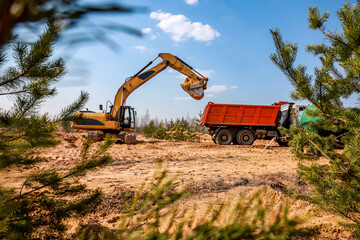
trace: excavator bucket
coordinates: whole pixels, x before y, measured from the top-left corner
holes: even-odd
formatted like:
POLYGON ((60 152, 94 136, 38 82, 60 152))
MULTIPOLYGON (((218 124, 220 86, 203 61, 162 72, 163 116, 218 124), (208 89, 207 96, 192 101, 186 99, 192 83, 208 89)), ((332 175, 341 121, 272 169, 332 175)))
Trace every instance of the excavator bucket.
POLYGON ((183 89, 193 98, 197 100, 199 100, 203 98, 204 94, 204 90, 206 90, 208 78, 200 78, 196 79, 188 77, 187 77, 184 82, 183 84, 180 84, 183 89))

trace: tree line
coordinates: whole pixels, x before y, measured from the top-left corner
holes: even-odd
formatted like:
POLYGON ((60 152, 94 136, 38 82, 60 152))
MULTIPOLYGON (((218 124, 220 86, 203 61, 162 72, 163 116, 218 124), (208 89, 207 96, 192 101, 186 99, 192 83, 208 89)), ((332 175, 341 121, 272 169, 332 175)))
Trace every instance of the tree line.
POLYGON ((202 114, 201 111, 197 117, 192 118, 188 115, 185 119, 184 117, 175 119, 166 120, 160 120, 157 118, 151 120, 149 112, 147 109, 145 115, 138 119, 141 122, 137 123, 136 132, 143 133, 146 137, 160 139, 178 141, 195 141, 199 142, 201 134, 206 133, 206 128, 201 126, 200 122, 202 114))

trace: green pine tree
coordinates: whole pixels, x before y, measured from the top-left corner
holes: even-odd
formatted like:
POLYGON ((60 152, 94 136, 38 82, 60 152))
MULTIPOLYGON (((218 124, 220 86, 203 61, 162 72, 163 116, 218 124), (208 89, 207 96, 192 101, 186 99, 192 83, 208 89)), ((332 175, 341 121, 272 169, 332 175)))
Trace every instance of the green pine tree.
POLYGON ((158 124, 155 134, 154 132, 154 137, 158 139, 165 139, 166 137, 166 130, 163 124, 164 123, 159 123, 159 126, 158 124))
POLYGON ((201 111, 198 115, 198 119, 197 117, 193 123, 192 129, 193 129, 195 133, 194 132, 194 137, 193 139, 199 142, 201 141, 201 134, 205 132, 205 127, 203 126, 201 126, 201 119, 203 115, 203 114, 201 111))
MULTIPOLYGON (((28 44, 13 42, 13 55, 15 59, 15 66, 7 68, 0 77, 0 94, 9 97, 13 103, 12 108, 0 114, 0 169, 10 167, 15 164, 30 164, 42 159, 34 157, 40 147, 52 147, 60 141, 53 136, 60 124, 72 119, 72 114, 82 108, 88 98, 88 94, 82 92, 77 100, 62 110, 56 117, 52 118, 46 114, 39 114, 39 106, 57 93, 53 85, 65 74, 65 65, 62 59, 52 59, 53 45, 58 38, 62 25, 58 22, 49 22, 46 30, 34 44, 28 44)), ((37 172, 28 177, 19 193, 12 189, 0 188, 0 239, 32 239, 37 238, 46 239, 63 238, 66 228, 65 220, 71 217, 87 214, 92 206, 98 202, 102 193, 98 190, 92 192, 86 191, 85 185, 77 181, 89 171, 94 170, 109 163, 112 159, 105 153, 113 141, 108 137, 102 145, 90 154, 91 142, 85 143, 82 154, 82 161, 76 166, 65 173, 60 173, 55 170, 49 170, 37 172), (83 194, 76 200, 69 200, 69 196, 83 194)))
POLYGON ((40 39, 31 45, 18 42, 13 44, 13 55, 15 59, 16 66, 7 68, 0 77, 0 94, 7 96, 13 101, 13 107, 9 110, 2 112, 0 116, 0 169, 15 163, 30 163, 36 160, 29 155, 36 147, 46 147, 53 146, 58 142, 52 135, 57 128, 57 123, 69 119, 72 114, 83 106, 88 98, 88 94, 83 91, 75 102, 61 111, 57 117, 51 118, 47 114, 41 115, 38 112, 40 106, 47 99, 55 95, 57 90, 52 86, 65 74, 65 66, 64 62, 61 58, 53 60, 51 58, 54 42, 58 39, 61 28, 61 24, 57 23, 49 23, 46 32, 41 35, 40 39))
POLYGON ((156 127, 154 120, 151 120, 148 125, 144 126, 143 132, 145 135, 145 136, 150 138, 154 136, 153 135, 156 133, 157 129, 157 125, 156 127))
POLYGON ((294 100, 308 100, 316 107, 315 111, 307 112, 312 116, 320 117, 323 119, 311 125, 308 129, 292 126, 290 130, 283 132, 292 138, 290 145, 294 154, 300 159, 310 159, 314 160, 322 157, 328 160, 329 164, 325 165, 318 164, 314 161, 309 162, 303 161, 299 165, 299 175, 307 182, 314 186, 315 192, 313 198, 320 206, 349 220, 358 233, 360 233, 360 111, 359 107, 350 108, 343 105, 343 100, 356 95, 359 101, 360 85, 360 2, 352 5, 348 2, 336 12, 342 28, 340 32, 327 30, 325 24, 329 16, 328 12, 321 14, 317 7, 309 7, 308 28, 319 31, 325 38, 324 43, 307 45, 306 51, 312 54, 320 60, 321 66, 314 68, 314 75, 309 75, 307 67, 303 65, 294 66, 298 47, 294 44, 283 41, 279 29, 271 30, 277 52, 271 55, 271 60, 278 66, 295 88, 291 95, 294 100), (339 142, 344 148, 341 152, 335 149, 339 142), (344 134, 328 134, 340 131, 344 134), (328 133, 323 134, 324 130, 328 133))

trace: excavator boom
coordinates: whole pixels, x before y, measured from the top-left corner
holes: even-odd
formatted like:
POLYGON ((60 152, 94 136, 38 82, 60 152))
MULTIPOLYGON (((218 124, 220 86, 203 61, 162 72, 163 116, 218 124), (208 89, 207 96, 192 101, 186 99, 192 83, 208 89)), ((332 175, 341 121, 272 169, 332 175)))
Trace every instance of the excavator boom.
POLYGON ((145 83, 164 70, 168 67, 170 67, 179 72, 187 76, 184 82, 181 86, 193 99, 199 100, 203 98, 206 88, 208 79, 203 76, 186 63, 177 57, 169 53, 160 53, 154 60, 149 62, 149 63, 133 76, 127 79, 125 83, 120 87, 115 97, 113 106, 111 114, 114 120, 119 118, 120 107, 124 105, 129 95, 138 88, 145 83), (150 69, 143 72, 149 66, 159 57, 163 59, 160 63, 150 69))

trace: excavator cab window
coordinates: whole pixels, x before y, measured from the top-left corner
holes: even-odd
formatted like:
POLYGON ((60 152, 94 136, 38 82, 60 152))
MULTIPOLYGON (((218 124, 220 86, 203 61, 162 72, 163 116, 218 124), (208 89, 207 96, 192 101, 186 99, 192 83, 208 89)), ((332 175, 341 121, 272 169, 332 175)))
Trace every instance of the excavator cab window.
POLYGON ((119 120, 122 127, 125 128, 129 128, 134 129, 135 125, 135 113, 134 108, 132 108, 129 106, 124 106, 120 108, 121 113, 120 118, 119 120))
POLYGON ((134 129, 135 127, 135 123, 136 125, 135 120, 136 118, 135 117, 136 113, 134 109, 135 108, 130 108, 131 115, 131 119, 130 128, 134 129))
POLYGON ((129 128, 131 124, 131 121, 130 108, 126 107, 124 110, 124 114, 123 123, 124 128, 129 128))

